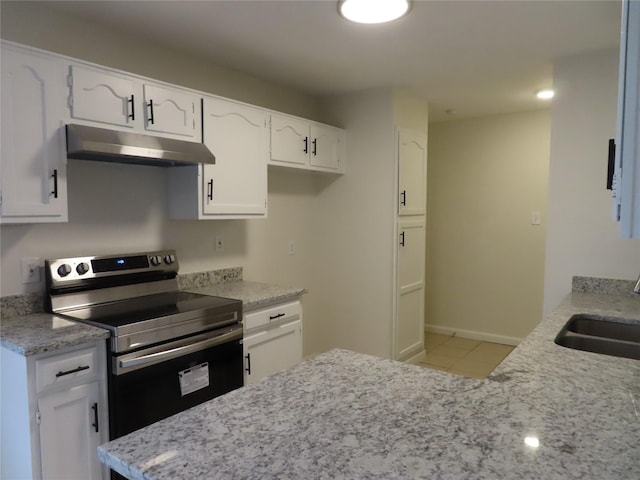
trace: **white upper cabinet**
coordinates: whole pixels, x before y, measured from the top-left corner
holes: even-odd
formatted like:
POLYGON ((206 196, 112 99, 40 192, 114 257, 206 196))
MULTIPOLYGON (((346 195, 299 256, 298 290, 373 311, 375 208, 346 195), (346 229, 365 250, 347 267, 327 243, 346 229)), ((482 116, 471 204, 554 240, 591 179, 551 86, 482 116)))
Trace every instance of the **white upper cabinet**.
POLYGON ((345 135, 344 130, 320 124, 312 123, 310 130, 311 145, 309 151, 309 163, 312 168, 339 172, 344 170, 344 143, 345 135))
POLYGON ((112 126, 117 126, 129 128, 134 128, 141 124, 142 112, 139 107, 142 97, 142 92, 139 85, 131 78, 101 71, 73 65, 71 69, 71 92, 70 109, 72 118, 101 123, 112 126))
POLYGON ((271 114, 271 149, 270 164, 310 170, 338 173, 345 173, 345 132, 341 129, 286 115, 271 114))
POLYGON ((398 129, 398 192, 399 196, 398 205, 398 215, 424 215, 426 211, 427 139, 426 135, 404 129, 398 129))
POLYGON ((1 190, 0 223, 24 223, 67 222, 66 157, 63 117, 64 111, 64 65, 57 60, 29 50, 3 44, 1 59, 2 83, 0 181, 1 190))
POLYGON ((167 88, 148 84, 144 84, 145 128, 149 131, 181 135, 194 138, 200 140, 200 98, 188 92, 182 92, 167 88))
POLYGON ((298 118, 273 114, 271 117, 271 163, 289 164, 305 166, 308 161, 310 126, 308 122, 298 118))
POLYGON ((170 202, 169 209, 171 218, 185 218, 209 219, 224 218, 256 218, 265 217, 267 212, 267 164, 269 152, 268 145, 268 114, 263 110, 246 105, 218 98, 208 97, 203 100, 203 142, 216 156, 215 165, 202 165, 198 167, 183 167, 171 169, 169 173, 170 202))
POLYGON ((151 132, 174 138, 196 141, 201 141, 200 97, 188 91, 148 82, 126 74, 78 65, 72 65, 70 69, 69 84, 71 88, 69 104, 71 118, 98 124, 104 127, 127 129, 139 132, 151 132))
POLYGON ((620 222, 620 235, 624 238, 640 238, 640 1, 632 1, 624 0, 621 29, 619 85, 618 98, 618 126, 616 148, 616 172, 614 181, 615 215, 620 222))

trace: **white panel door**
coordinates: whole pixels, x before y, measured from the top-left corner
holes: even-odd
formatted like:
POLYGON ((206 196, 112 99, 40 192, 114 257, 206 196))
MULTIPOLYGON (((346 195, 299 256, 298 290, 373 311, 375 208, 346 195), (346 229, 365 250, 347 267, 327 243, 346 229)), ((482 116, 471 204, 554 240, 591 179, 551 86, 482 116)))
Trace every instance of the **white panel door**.
POLYGON ((421 352, 424 348, 424 288, 419 288, 400 295, 398 306, 397 343, 398 360, 404 360, 416 354, 421 352))
POLYGON ((396 351, 397 359, 404 360, 424 349, 424 299, 425 241, 425 221, 423 217, 419 220, 408 220, 404 219, 399 221, 398 268, 398 302, 396 324, 396 351))
POLYGON ((145 84, 144 91, 145 129, 149 131, 179 135, 201 141, 201 124, 199 112, 200 108, 200 97, 189 93, 153 85, 145 84))
POLYGON ((99 480, 102 474, 101 464, 97 458, 97 449, 101 440, 101 436, 97 429, 106 427, 95 423, 99 412, 95 413, 94 408, 106 408, 106 405, 99 405, 99 386, 98 381, 75 387, 65 391, 44 396, 37 400, 41 418, 40 429, 42 472, 42 479, 89 480, 99 480))
POLYGON ((275 373, 292 367, 302 361, 302 321, 293 322, 278 326, 251 335, 243 339, 245 360, 245 384, 250 384, 275 373))
POLYGON ((426 210, 427 147, 427 136, 423 134, 404 129, 398 129, 398 155, 399 181, 398 190, 399 194, 398 209, 398 215, 424 215, 426 210))
POLYGON ((267 207, 267 171, 268 151, 267 114, 263 110, 218 99, 205 98, 203 105, 204 124, 203 141, 216 157, 215 165, 204 165, 202 178, 203 200, 203 214, 228 215, 248 215, 265 216, 267 207))
POLYGON ((66 155, 64 141, 64 127, 62 121, 64 106, 63 88, 64 72, 62 65, 47 57, 3 46, 1 62, 2 82, 1 94, 2 98, 1 119, 2 140, 0 161, 1 207, 3 223, 37 221, 42 222, 67 221, 66 176, 66 155))
POLYGON ((130 128, 136 127, 141 128, 143 115, 142 87, 136 80, 119 75, 74 65, 71 67, 72 79, 72 94, 71 117, 111 125, 130 128))
POLYGON ((310 134, 311 142, 309 153, 310 165, 316 167, 329 170, 340 171, 342 166, 342 161, 344 137, 344 131, 327 126, 315 124, 311 124, 310 134))
POLYGON ((418 220, 400 220, 398 224, 399 225, 398 274, 400 293, 409 290, 424 286, 425 254, 425 222, 422 217, 418 220))
POLYGON ((309 136, 309 123, 295 118, 273 114, 271 117, 271 163, 279 163, 305 165, 308 163, 308 156, 312 146, 309 136))

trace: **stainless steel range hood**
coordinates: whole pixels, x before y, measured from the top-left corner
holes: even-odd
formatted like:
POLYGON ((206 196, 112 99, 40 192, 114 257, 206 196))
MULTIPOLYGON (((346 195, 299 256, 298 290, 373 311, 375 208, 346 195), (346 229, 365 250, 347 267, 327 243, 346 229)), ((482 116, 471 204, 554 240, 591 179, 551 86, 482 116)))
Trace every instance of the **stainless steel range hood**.
POLYGON ((119 131, 73 124, 67 124, 66 128, 67 144, 67 158, 75 159, 166 167, 203 164, 215 164, 215 156, 204 144, 135 133, 119 131))

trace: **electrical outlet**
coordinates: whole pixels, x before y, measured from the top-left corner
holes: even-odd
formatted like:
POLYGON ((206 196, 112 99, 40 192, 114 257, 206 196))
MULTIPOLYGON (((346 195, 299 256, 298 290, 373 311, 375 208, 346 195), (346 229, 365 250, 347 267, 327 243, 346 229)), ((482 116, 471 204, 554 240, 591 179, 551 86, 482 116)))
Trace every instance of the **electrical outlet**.
POLYGON ((539 211, 532 211, 531 214, 531 225, 541 225, 541 215, 539 211))
POLYGON ((36 257, 30 257, 28 258, 21 258, 21 266, 22 280, 24 284, 31 283, 40 283, 40 267, 39 265, 40 259, 36 257))
POLYGON ((294 240, 290 240, 288 244, 288 254, 291 255, 295 255, 296 253, 296 243, 294 240))
POLYGON ((222 235, 217 235, 215 238, 215 250, 218 251, 223 251, 224 249, 224 239, 222 235))

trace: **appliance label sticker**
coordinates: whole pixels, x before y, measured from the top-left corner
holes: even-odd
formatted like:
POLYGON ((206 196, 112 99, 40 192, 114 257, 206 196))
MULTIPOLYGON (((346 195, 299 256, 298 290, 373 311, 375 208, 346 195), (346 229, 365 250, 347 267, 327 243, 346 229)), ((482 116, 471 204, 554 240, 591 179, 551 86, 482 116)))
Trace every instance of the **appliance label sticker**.
POLYGON ((209 386, 209 374, 208 363, 204 363, 179 372, 178 372, 181 394, 183 397, 186 395, 209 386))

